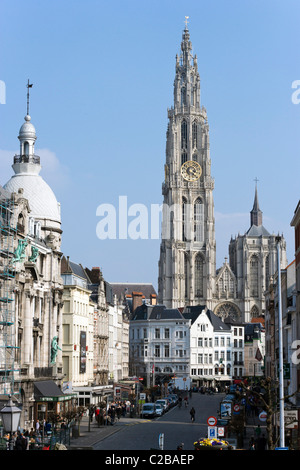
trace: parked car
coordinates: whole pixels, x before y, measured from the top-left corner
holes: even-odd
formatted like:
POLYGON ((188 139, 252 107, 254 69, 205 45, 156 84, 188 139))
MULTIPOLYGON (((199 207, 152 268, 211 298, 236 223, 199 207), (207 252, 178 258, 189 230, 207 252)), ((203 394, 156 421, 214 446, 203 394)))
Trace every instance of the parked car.
POLYGON ((158 415, 157 414, 156 409, 156 405, 153 403, 145 403, 147 404, 143 404, 140 416, 142 418, 153 418, 158 415))
POLYGON ((169 402, 169 407, 171 407, 175 406, 175 403, 173 399, 169 396, 166 397, 166 398, 169 402))
POLYGON ((162 404, 161 403, 157 403, 156 401, 155 406, 156 404, 156 412, 157 416, 162 416, 164 412, 164 408, 162 404))
POLYGON ((178 405, 178 396, 175 394, 171 394, 170 396, 174 399, 176 405, 177 403, 178 405))
POLYGON ((170 405, 169 407, 169 401, 166 399, 159 399, 154 403, 157 403, 162 404, 164 408, 164 412, 165 412, 169 409, 170 405))
POLYGON ((172 401, 170 402, 172 403, 171 406, 175 406, 176 405, 178 400, 176 399, 174 395, 168 395, 167 398, 172 401))

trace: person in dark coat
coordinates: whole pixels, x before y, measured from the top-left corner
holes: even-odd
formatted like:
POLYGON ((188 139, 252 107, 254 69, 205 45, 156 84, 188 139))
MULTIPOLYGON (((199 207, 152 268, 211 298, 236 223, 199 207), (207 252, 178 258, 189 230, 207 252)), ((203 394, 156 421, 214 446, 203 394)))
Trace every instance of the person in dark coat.
POLYGON ((190 411, 191 419, 193 423, 195 420, 195 410, 193 406, 190 411))

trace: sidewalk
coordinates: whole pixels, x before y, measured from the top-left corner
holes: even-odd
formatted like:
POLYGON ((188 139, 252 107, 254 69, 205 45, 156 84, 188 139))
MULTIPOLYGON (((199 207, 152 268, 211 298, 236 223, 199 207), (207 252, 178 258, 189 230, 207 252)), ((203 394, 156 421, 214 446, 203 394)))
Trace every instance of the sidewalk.
POLYGON ((130 426, 145 421, 145 419, 122 417, 112 425, 98 426, 98 423, 94 419, 92 423, 89 423, 88 417, 84 416, 80 422, 79 433, 79 437, 73 437, 71 436, 70 443, 67 447, 68 450, 93 450, 93 445, 111 435, 119 431, 125 427, 123 426, 130 426))

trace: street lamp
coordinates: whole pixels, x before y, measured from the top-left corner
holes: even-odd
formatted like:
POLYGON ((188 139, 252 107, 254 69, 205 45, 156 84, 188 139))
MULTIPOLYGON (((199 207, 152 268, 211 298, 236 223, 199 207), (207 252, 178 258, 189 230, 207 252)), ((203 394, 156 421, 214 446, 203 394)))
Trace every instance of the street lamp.
POLYGON ((280 247, 281 237, 277 235, 276 239, 277 245, 277 258, 278 280, 278 317, 279 339, 279 405, 280 413, 279 411, 280 423, 280 446, 283 447, 285 446, 285 439, 284 416, 284 387, 283 364, 283 348, 282 325, 282 310, 281 287, 281 266, 280 247))
POLYGON ((10 442, 9 449, 12 450, 13 441, 12 440, 12 434, 18 430, 19 422, 20 421, 21 409, 17 407, 13 404, 11 396, 9 396, 9 399, 8 404, 3 407, 0 412, 4 430, 8 433, 10 434, 10 442))

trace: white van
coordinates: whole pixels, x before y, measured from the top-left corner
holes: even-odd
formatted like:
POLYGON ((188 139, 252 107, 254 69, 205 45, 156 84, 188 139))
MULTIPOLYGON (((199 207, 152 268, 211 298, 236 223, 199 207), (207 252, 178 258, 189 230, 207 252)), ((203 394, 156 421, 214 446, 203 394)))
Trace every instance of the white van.
POLYGON ((142 418, 153 418, 157 416, 156 411, 156 405, 153 403, 145 403, 144 405, 143 403, 142 410, 140 416, 142 418))

